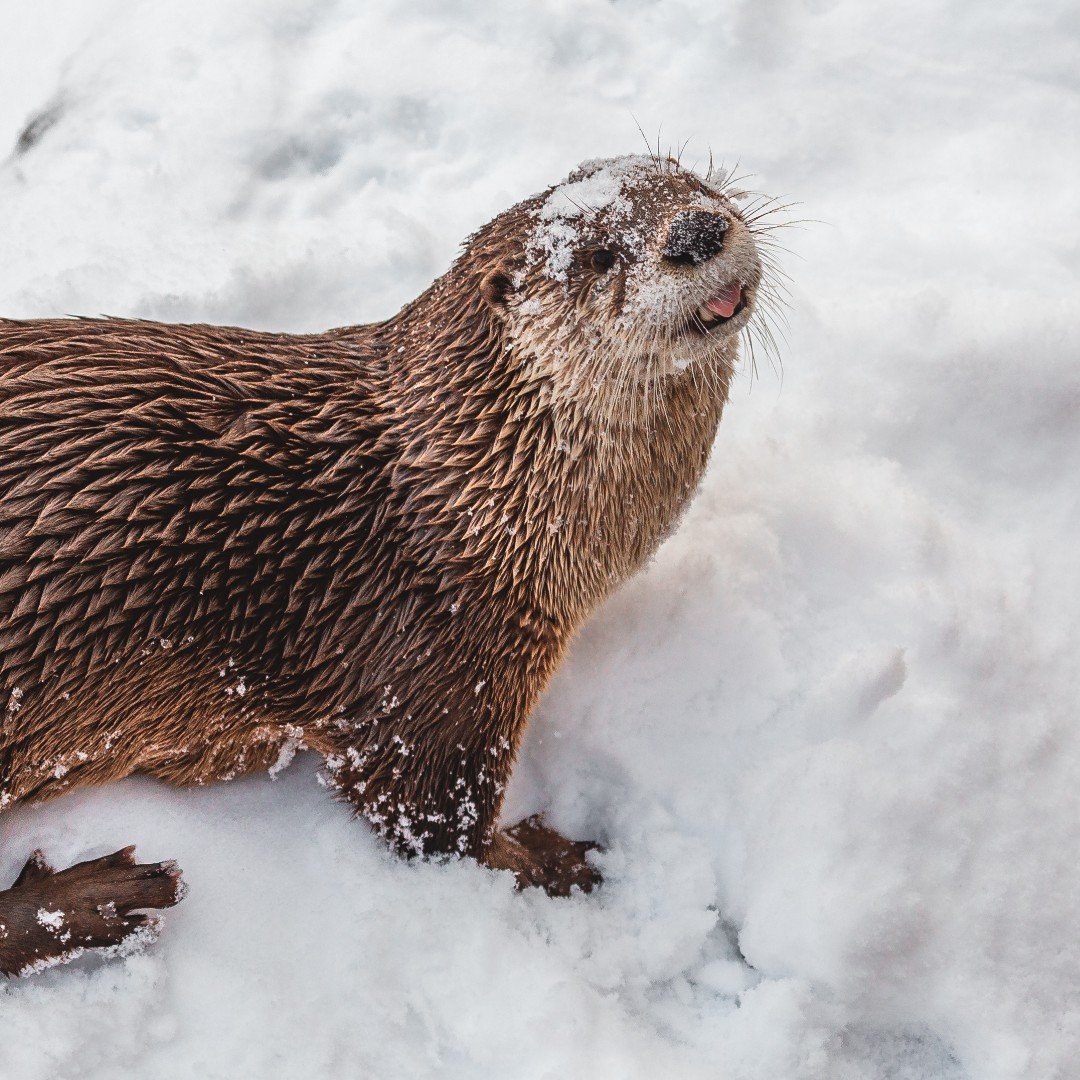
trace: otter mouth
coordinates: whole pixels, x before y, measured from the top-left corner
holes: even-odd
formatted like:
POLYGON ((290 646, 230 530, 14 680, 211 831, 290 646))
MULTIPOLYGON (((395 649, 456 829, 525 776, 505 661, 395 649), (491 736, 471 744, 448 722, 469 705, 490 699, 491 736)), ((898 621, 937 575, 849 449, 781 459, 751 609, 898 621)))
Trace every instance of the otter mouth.
POLYGON ((734 282, 727 285, 717 294, 698 306, 688 320, 688 329, 700 334, 709 334, 718 327, 729 322, 744 310, 746 306, 745 287, 740 283, 734 282))

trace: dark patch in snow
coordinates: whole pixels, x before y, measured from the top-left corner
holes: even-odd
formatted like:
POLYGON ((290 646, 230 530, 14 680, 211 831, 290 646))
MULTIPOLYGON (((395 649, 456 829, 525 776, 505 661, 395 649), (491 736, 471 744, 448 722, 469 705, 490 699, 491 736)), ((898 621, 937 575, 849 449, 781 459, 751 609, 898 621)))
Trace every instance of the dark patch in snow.
POLYGON ((18 157, 26 154, 41 141, 45 134, 55 126, 64 113, 64 106, 58 102, 50 105, 33 116, 27 123, 17 138, 14 151, 14 156, 18 157))

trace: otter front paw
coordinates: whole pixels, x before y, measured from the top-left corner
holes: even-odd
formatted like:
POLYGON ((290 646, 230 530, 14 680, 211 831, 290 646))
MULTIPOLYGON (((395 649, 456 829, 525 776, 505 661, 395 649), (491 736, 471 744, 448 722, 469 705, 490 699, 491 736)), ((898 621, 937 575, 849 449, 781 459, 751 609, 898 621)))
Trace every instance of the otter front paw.
POLYGON ((30 857, 12 888, 0 893, 0 973, 11 975, 29 974, 75 958, 89 948, 128 948, 155 937, 158 921, 153 915, 134 913, 138 910, 171 907, 183 897, 181 873, 175 863, 135 864, 133 846, 112 854, 55 872, 39 850, 30 857))
POLYGON ((588 851, 597 849, 597 845, 588 842, 572 841, 544 825, 540 816, 536 815, 510 828, 495 834, 482 861, 491 868, 512 870, 520 888, 539 886, 552 896, 567 896, 575 886, 587 893, 602 881, 601 874, 586 861, 588 851))

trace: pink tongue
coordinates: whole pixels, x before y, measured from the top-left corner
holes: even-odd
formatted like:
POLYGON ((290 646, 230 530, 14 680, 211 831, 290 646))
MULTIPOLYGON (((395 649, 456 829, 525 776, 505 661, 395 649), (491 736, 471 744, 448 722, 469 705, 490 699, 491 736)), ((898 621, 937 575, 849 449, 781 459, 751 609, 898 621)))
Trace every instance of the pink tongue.
POLYGON ((734 282, 725 288, 721 293, 706 302, 705 307, 717 315, 726 318, 731 317, 742 298, 742 286, 734 282))

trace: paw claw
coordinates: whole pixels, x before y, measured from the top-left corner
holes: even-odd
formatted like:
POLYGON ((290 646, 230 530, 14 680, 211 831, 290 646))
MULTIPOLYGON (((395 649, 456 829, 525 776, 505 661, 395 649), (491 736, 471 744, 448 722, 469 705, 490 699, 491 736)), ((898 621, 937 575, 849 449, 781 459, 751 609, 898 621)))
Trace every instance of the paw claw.
POLYGON ((100 859, 91 861, 99 863, 104 866, 116 867, 135 866, 135 845, 129 845, 109 855, 105 856, 100 859))
POLYGON ((47 861, 41 849, 34 849, 21 871, 15 883, 15 888, 34 881, 39 881, 52 875, 56 872, 47 861))

